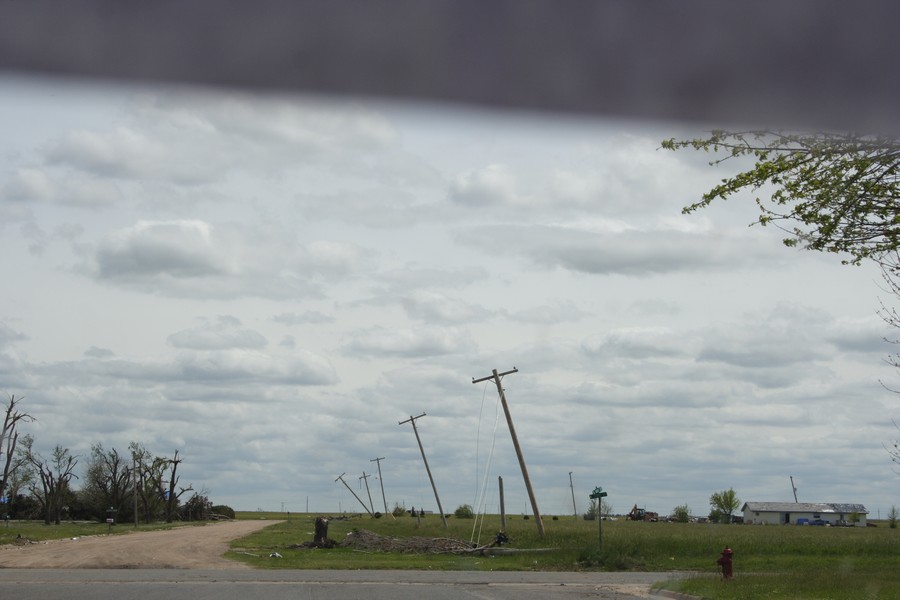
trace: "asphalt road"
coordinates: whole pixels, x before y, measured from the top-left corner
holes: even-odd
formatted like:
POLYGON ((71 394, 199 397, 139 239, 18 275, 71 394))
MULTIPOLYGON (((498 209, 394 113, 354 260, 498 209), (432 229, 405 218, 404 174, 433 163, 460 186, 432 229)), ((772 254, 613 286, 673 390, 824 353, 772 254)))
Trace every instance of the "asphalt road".
POLYGON ((649 597, 646 592, 651 583, 676 577, 668 573, 572 573, 373 571, 275 571, 253 570, 97 569, 0 569, 0 598, 56 600, 207 600, 246 600, 250 598, 264 598, 268 600, 346 600, 355 599, 378 600, 457 600, 461 598, 473 598, 481 600, 519 600, 591 598, 597 600, 630 600, 649 597))

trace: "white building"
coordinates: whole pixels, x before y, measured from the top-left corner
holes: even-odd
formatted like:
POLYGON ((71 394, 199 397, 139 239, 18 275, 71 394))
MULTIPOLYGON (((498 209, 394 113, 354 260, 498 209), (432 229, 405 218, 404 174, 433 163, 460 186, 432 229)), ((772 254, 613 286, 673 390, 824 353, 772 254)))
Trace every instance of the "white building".
POLYGON ((756 502, 746 502, 742 508, 745 524, 817 524, 866 526, 866 516, 868 512, 863 504, 824 503, 756 502))

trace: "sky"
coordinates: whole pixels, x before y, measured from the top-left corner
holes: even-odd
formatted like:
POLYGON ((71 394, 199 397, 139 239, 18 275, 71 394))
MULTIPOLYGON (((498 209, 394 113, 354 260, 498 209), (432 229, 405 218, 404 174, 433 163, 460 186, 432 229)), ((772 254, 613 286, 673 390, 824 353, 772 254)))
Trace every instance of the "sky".
POLYGON ((363 508, 338 477, 368 504, 367 481, 375 510, 400 505, 438 511, 409 417, 421 415, 417 428, 445 513, 463 504, 498 513, 498 477, 502 477, 508 514, 532 513, 494 383, 471 380, 514 369, 502 382, 541 514, 568 515, 586 511, 592 489, 602 486, 615 513, 636 505, 665 515, 685 503, 695 515, 708 515, 710 494, 732 487, 742 501, 792 501, 791 476, 801 502, 863 503, 876 519, 898 503, 899 476, 884 447, 898 434, 900 374, 886 362, 897 336, 877 315, 882 303, 893 305, 874 266, 843 266, 839 257, 785 247, 777 228, 756 226, 752 192, 688 216, 680 211, 741 164, 711 167, 704 153, 661 150, 660 141, 729 126, 614 120, 341 97, 254 95, 232 91, 35 79, 0 76, 0 276, 0 391, 24 397, 21 407, 37 419, 23 427, 43 454, 62 444, 86 464, 93 444, 125 451, 132 440, 165 457, 179 451, 181 481, 238 510, 361 512, 363 508))

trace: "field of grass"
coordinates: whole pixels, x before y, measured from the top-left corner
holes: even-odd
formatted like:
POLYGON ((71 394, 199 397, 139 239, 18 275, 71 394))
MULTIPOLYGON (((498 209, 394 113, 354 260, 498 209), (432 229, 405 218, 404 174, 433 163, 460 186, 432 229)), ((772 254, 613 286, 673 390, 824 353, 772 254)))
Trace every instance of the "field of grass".
MULTIPOLYGON (((900 598, 900 530, 883 526, 872 528, 850 528, 723 525, 603 521, 603 550, 599 548, 597 522, 570 517, 545 518, 545 537, 539 539, 534 521, 517 516, 509 520, 507 530, 511 548, 528 549, 551 548, 550 552, 530 552, 501 556, 427 554, 423 555, 356 551, 348 549, 288 549, 290 545, 312 540, 314 515, 294 514, 289 520, 233 543, 229 556, 261 568, 320 569, 400 569, 584 571, 593 570, 687 571, 694 575, 686 580, 665 582, 664 587, 715 600, 770 598, 854 600, 900 598), (726 544, 735 549, 735 579, 724 583, 718 576, 715 561, 726 544), (283 558, 269 558, 276 551, 283 558)), ((439 517, 429 516, 420 521, 406 516, 398 518, 332 520, 329 524, 329 537, 339 541, 355 527, 394 537, 447 537, 468 541, 472 537, 475 520, 449 518, 449 530, 443 528, 439 517)), ((480 544, 488 543, 499 530, 499 517, 489 515, 481 529, 480 544)), ((283 513, 240 513, 239 518, 285 519, 283 513)))
POLYGON ((105 523, 84 521, 72 522, 63 522, 59 525, 45 525, 43 521, 12 520, 8 522, 0 520, 0 545, 15 543, 17 536, 33 541, 38 541, 99 535, 121 534, 136 531, 147 531, 163 529, 170 529, 178 526, 206 524, 203 522, 184 523, 178 522, 169 524, 165 523, 139 524, 136 530, 132 524, 119 524, 111 527, 105 523))
MULTIPOLYGON (((274 525, 232 544, 228 556, 259 568, 304 569, 393 569, 586 571, 597 570, 678 571, 692 573, 690 578, 664 582, 666 588, 714 600, 739 600, 779 598, 802 600, 859 600, 900 598, 900 529, 890 529, 883 523, 873 528, 848 528, 722 525, 603 521, 603 550, 598 543, 598 522, 570 517, 545 518, 545 537, 539 538, 533 519, 510 517, 506 531, 510 539, 508 547, 526 552, 500 556, 366 552, 349 549, 289 549, 293 545, 312 540, 316 514, 242 512, 237 518, 272 520, 274 525), (715 560, 726 544, 735 550, 735 579, 724 583, 717 574, 715 560), (276 551, 282 558, 269 557, 276 551)), ((403 539, 412 537, 449 538, 486 544, 499 532, 499 516, 488 516, 483 523, 470 519, 448 518, 449 529, 443 529, 440 518, 430 515, 418 521, 410 517, 372 519, 367 516, 343 520, 333 519, 329 524, 329 537, 340 542, 353 529, 366 529, 379 534, 403 539)), ((127 533, 135 530, 130 523, 109 528, 106 524, 81 522, 47 526, 40 521, 0 522, 0 544, 13 543, 17 535, 33 540, 127 533)), ((139 531, 187 525, 187 523, 140 525, 139 531)))

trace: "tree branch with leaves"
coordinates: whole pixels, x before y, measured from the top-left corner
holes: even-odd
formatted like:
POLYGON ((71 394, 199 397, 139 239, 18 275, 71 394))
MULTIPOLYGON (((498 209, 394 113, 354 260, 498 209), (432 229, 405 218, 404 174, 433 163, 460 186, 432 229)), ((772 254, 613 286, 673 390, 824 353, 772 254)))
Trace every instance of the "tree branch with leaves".
POLYGON ((708 137, 689 140, 664 139, 662 147, 669 150, 692 149, 714 154, 710 165, 717 166, 747 158, 755 160, 752 167, 726 177, 702 196, 701 200, 684 208, 683 213, 691 213, 746 190, 756 193, 766 186, 772 186, 768 196, 755 198, 760 211, 757 222, 761 225, 776 225, 790 235, 783 240, 786 245, 846 255, 845 263, 858 264, 866 258, 881 263, 900 247, 900 141, 888 137, 853 134, 773 130, 727 131, 714 129, 708 137))

